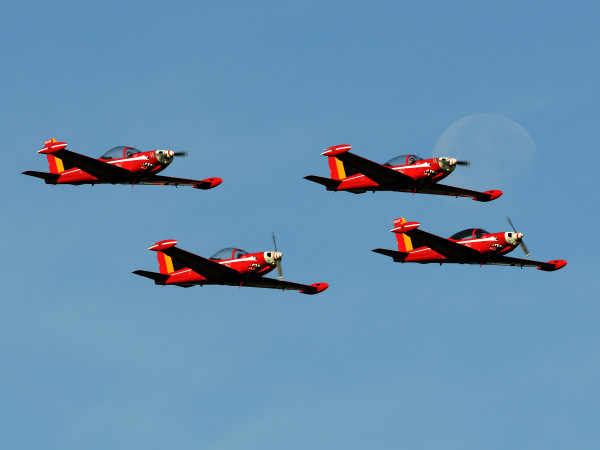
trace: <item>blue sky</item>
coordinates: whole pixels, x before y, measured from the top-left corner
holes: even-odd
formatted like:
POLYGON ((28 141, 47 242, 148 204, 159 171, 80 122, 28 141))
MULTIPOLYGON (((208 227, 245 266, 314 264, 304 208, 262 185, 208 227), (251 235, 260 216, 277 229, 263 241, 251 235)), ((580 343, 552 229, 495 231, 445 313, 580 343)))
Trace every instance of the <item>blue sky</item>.
POLYGON ((4 247, 0 309, 0 415, 0 434, 6 448, 412 448, 417 449, 598 448, 599 310, 596 177, 599 108, 598 7, 594 2, 454 2, 299 2, 103 2, 31 2, 6 4, 0 42, 3 57, 1 121, 5 155, 2 199, 4 247), (430 156, 439 138, 451 124, 476 113, 505 116, 525 129, 535 144, 535 161, 518 158, 490 174, 493 186, 473 166, 459 169, 447 181, 478 189, 502 189, 505 195, 491 203, 391 193, 355 195, 329 192, 301 178, 309 174, 328 176, 324 147, 350 143, 356 153, 381 162, 404 152, 430 156), (155 255, 145 249, 158 240, 174 238, 188 251, 208 256, 223 247, 238 246, 250 251, 271 249, 270 231, 276 231, 286 279, 306 283, 329 282, 330 290, 316 296, 229 287, 163 288, 130 273, 136 269, 156 270, 155 255), (510 214, 536 260, 567 259, 568 267, 554 273, 498 267, 400 265, 369 251, 376 247, 394 248, 391 221, 400 215, 422 223, 423 229, 445 236, 474 225, 493 231, 508 230, 504 215, 510 214), (20 174, 23 170, 47 170, 45 158, 35 152, 51 137, 67 142, 71 150, 97 157, 116 144, 189 151, 189 158, 176 160, 164 174, 191 178, 222 177, 223 185, 211 191, 140 186, 52 187, 20 174))

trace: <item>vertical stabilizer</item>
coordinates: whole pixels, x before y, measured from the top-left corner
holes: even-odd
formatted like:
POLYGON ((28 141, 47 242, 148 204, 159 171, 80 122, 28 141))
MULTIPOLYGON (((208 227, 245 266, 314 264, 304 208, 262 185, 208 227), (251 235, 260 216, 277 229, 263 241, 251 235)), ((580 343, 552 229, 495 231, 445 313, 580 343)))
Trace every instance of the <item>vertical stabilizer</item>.
MULTIPOLYGON (((398 245, 398 251, 408 253, 414 249, 413 243, 411 239, 407 234, 399 232, 395 232, 398 245)), ((399 218, 394 220, 394 228, 398 228, 401 224, 406 223, 405 218, 399 218)))
POLYGON ((330 170, 331 178, 335 180, 342 180, 359 172, 353 167, 347 164, 346 164, 335 156, 328 156, 328 161, 330 170))
POLYGON ((167 255, 161 251, 157 251, 157 257, 159 268, 159 273, 169 275, 179 270, 186 268, 187 266, 182 263, 178 260, 171 257, 167 255))
MULTIPOLYGON (((50 173, 55 174, 60 174, 65 171, 75 166, 69 164, 65 164, 62 159, 55 156, 53 154, 39 151, 46 154, 48 161, 50 173)), ((41 150, 45 150, 58 142, 55 138, 44 141, 45 148, 41 150)), ((67 145, 64 143, 58 143, 64 146, 58 148, 63 148, 67 145)))
POLYGON ((170 274, 175 271, 173 261, 171 257, 160 251, 157 251, 157 256, 159 268, 159 272, 162 274, 170 274))

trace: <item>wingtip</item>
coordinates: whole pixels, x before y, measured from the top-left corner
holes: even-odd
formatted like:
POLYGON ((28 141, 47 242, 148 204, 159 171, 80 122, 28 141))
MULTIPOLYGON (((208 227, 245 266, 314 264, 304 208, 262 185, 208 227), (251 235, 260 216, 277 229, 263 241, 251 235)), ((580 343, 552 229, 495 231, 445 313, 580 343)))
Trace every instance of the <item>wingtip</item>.
POLYGON ((56 139, 50 139, 45 141, 44 142, 44 146, 42 149, 38 150, 38 153, 45 154, 51 154, 60 150, 64 149, 67 145, 67 143, 63 142, 57 142, 56 139))
POLYGON ((326 283, 315 283, 308 286, 311 288, 315 288, 315 290, 310 292, 305 292, 305 290, 300 291, 300 293, 311 295, 317 294, 324 291, 324 290, 328 289, 329 285, 326 283))
POLYGON ((488 202, 496 199, 503 195, 503 191, 499 190, 490 190, 483 192, 482 195, 473 198, 473 200, 483 202, 488 202))
POLYGON ((398 226, 390 230, 390 232, 397 233, 405 233, 416 229, 422 225, 418 222, 406 222, 402 223, 398 226))
POLYGON ((552 261, 548 261, 545 265, 537 267, 538 270, 547 271, 555 271, 560 269, 566 266, 567 265, 567 261, 563 260, 550 260, 552 261))
POLYGON ((202 184, 197 184, 192 187, 196 189, 206 190, 214 188, 220 185, 223 181, 221 178, 216 177, 213 177, 202 180, 202 184))
POLYGON ((176 240, 164 240, 156 243, 152 246, 148 248, 148 250, 153 251, 163 251, 169 248, 171 248, 178 244, 176 240))
POLYGON ((333 146, 326 149, 321 155, 326 156, 335 156, 346 152, 350 150, 352 146, 348 145, 336 145, 338 146, 333 146))

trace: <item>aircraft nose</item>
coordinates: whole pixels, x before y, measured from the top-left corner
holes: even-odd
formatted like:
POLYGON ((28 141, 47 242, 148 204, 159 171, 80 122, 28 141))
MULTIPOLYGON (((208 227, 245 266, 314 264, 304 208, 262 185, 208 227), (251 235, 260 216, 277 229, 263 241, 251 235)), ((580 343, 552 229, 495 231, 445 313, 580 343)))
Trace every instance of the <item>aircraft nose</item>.
POLYGON ((155 152, 155 156, 157 160, 160 164, 166 165, 170 163, 173 159, 175 152, 170 150, 156 150, 155 152))
POLYGON ((457 159, 448 157, 439 157, 437 160, 439 165, 441 169, 447 172, 452 172, 455 168, 457 164, 457 159))
POLYGON ((520 232, 517 233, 517 238, 518 240, 522 240, 524 236, 524 234, 520 232))
POLYGON ((282 254, 281 252, 274 252, 273 255, 273 259, 277 261, 281 260, 283 255, 282 254))

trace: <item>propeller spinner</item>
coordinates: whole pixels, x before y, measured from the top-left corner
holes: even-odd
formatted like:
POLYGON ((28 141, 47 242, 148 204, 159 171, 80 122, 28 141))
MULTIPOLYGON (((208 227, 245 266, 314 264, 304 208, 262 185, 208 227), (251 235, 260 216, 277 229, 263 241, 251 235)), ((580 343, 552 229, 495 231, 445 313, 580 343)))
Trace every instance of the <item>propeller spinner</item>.
POLYGON ((155 150, 155 156, 158 162, 162 164, 170 164, 175 156, 182 157, 187 157, 188 154, 187 151, 177 152, 170 150, 155 150))
POLYGON ((457 160, 456 158, 444 157, 439 157, 438 162, 441 168, 447 172, 451 172, 458 165, 466 166, 470 166, 470 161, 462 160, 457 160))

